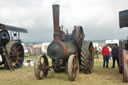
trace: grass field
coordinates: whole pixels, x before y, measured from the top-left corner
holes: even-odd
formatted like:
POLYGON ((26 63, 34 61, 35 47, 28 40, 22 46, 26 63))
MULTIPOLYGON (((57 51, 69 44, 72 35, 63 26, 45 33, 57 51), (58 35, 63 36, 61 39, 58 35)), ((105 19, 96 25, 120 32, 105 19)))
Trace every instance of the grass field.
MULTIPOLYGON (((13 72, 9 72, 11 71, 5 69, 1 67, 0 70, 0 85, 127 85, 127 83, 122 82, 122 76, 118 71, 117 65, 115 69, 109 68, 110 69, 102 68, 102 61, 96 62, 98 61, 95 61, 94 72, 91 74, 87 74, 89 75, 81 73, 80 72, 79 78, 75 81, 73 82, 68 80, 68 76, 67 73, 56 73, 52 71, 50 71, 47 77, 42 80, 37 80, 35 77, 33 67, 23 67, 19 69, 17 69, 13 72)), ((111 61, 110 64, 111 66, 111 61)))
POLYGON ((36 59, 37 56, 28 56, 30 57, 25 57, 25 60, 30 59, 34 59, 32 60, 36 59))

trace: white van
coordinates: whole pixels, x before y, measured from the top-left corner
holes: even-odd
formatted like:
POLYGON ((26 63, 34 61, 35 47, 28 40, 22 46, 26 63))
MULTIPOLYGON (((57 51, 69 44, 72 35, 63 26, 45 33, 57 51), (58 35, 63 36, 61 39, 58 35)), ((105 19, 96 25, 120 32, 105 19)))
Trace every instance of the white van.
POLYGON ((119 46, 119 40, 115 39, 113 40, 106 40, 105 43, 112 49, 115 43, 116 44, 119 46))

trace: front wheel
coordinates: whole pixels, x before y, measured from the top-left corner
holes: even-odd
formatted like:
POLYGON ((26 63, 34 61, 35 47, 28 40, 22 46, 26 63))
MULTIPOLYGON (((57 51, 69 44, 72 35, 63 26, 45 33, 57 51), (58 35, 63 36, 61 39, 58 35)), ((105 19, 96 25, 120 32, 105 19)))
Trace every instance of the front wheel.
POLYGON ((35 62, 34 66, 34 70, 36 78, 40 80, 41 79, 42 79, 47 76, 49 68, 48 67, 49 65, 47 57, 44 55, 43 56, 41 55, 39 56, 38 56, 35 62))
POLYGON ((69 56, 67 68, 68 68, 68 76, 71 81, 75 81, 78 76, 79 72, 79 64, 78 57, 74 55, 70 55, 72 56, 69 56))

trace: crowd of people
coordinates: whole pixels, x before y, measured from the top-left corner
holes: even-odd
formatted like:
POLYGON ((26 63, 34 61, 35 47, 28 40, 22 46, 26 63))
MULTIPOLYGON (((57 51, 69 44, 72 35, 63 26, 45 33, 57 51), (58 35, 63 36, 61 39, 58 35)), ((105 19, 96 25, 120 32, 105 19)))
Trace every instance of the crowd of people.
POLYGON ((103 46, 101 53, 102 51, 103 59, 103 68, 106 68, 104 67, 108 68, 109 66, 109 60, 111 57, 112 55, 113 65, 112 63, 112 68, 115 68, 115 62, 116 60, 119 68, 119 49, 117 44, 114 44, 114 48, 113 46, 112 51, 110 51, 108 45, 106 43, 104 47, 103 46))

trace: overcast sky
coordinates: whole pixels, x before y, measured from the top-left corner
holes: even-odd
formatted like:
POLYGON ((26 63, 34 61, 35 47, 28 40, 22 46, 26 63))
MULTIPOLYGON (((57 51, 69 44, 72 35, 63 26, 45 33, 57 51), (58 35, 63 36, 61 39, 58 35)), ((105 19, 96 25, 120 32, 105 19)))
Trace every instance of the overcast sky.
POLYGON ((22 35, 21 39, 25 41, 51 41, 53 38, 53 25, 52 8, 52 4, 57 3, 61 4, 60 5, 60 26, 61 24, 64 26, 64 30, 68 29, 70 33, 71 32, 72 32, 74 25, 80 25, 83 27, 85 34, 85 39, 90 40, 96 40, 115 39, 125 39, 128 34, 128 30, 127 28, 121 29, 119 29, 119 15, 118 13, 119 11, 128 9, 128 0, 0 0, 0 23, 21 27, 28 29, 29 34, 22 34, 21 37, 22 35))

